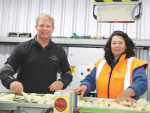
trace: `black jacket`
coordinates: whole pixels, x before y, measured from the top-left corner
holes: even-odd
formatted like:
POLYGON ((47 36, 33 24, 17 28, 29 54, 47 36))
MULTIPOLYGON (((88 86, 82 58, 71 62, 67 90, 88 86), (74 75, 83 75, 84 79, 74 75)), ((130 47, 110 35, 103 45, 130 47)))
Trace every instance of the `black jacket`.
POLYGON ((7 60, 5 64, 8 64, 13 68, 14 72, 14 74, 12 71, 5 69, 7 70, 3 70, 0 74, 0 77, 3 85, 7 88, 9 89, 9 86, 12 81, 18 81, 22 83, 24 87, 24 92, 29 93, 52 93, 54 92, 50 92, 48 87, 55 81, 56 81, 57 73, 58 69, 60 68, 62 75, 60 81, 62 81, 64 83, 64 87, 62 88, 66 88, 68 84, 69 85, 72 80, 72 75, 71 71, 67 58, 66 54, 63 48, 56 44, 50 40, 49 44, 44 48, 36 41, 36 36, 35 38, 25 42, 21 43, 19 43, 13 51, 9 58, 7 60), (18 70, 17 79, 14 78, 13 76, 18 70))

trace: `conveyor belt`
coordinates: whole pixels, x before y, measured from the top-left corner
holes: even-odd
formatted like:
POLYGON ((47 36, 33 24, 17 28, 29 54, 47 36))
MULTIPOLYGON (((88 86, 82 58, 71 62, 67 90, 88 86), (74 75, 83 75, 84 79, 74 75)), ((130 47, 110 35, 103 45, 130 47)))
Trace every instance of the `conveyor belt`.
POLYGON ((94 108, 87 108, 83 107, 85 108, 79 107, 80 111, 83 113, 150 113, 150 112, 145 112, 131 111, 120 110, 110 109, 100 109, 96 108, 98 109, 94 108))

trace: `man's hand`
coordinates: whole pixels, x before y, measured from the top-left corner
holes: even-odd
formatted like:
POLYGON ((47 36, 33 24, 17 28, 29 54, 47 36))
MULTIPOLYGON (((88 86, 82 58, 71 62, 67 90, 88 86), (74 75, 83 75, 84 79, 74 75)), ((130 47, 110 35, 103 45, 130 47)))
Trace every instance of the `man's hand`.
POLYGON ((48 88, 50 88, 50 91, 57 91, 62 89, 64 85, 61 81, 56 81, 52 83, 48 88))
POLYGON ((10 83, 10 91, 11 89, 12 93, 15 93, 22 94, 22 92, 24 89, 22 83, 17 81, 13 81, 15 82, 10 83))

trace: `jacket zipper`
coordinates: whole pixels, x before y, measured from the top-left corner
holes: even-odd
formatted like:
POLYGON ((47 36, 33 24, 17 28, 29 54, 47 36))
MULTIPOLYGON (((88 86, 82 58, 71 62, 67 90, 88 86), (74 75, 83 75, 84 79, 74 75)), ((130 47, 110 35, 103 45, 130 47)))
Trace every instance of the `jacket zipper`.
POLYGON ((109 86, 111 77, 112 69, 111 72, 110 71, 108 78, 109 76, 108 88, 107 92, 108 94, 108 99, 109 97, 109 86))

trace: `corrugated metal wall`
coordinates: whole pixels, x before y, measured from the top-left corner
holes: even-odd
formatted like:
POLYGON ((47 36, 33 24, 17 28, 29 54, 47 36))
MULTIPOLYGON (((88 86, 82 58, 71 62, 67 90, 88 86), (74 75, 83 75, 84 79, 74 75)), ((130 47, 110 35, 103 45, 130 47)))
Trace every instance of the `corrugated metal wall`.
MULTIPOLYGON (((7 36, 8 31, 9 32, 29 32, 32 34, 32 38, 36 34, 35 27, 35 21, 38 15, 43 12, 46 13, 50 14, 55 20, 55 29, 53 35, 54 36, 71 36, 74 32, 78 35, 104 36, 108 37, 114 30, 121 30, 127 33, 131 38, 144 39, 150 39, 150 12, 149 14, 150 8, 150 0, 143 0, 143 14, 141 20, 137 21, 134 23, 97 23, 97 22, 93 17, 93 6, 94 0, 0 0, 0 36, 7 36)), ((15 45, 6 45, 0 44, 0 68, 1 68, 13 49, 14 49, 15 45)), ((148 57, 148 50, 138 49, 136 51, 137 58, 139 58, 144 61, 147 62, 148 57)), ((9 91, 1 86, 0 86, 0 91, 9 91)), ((67 48, 65 48, 66 50, 67 52, 67 48)))
MULTIPOLYGON (((0 69, 3 67, 5 62, 10 55, 13 50, 15 46, 16 45, 8 45, 0 44, 0 69)), ((0 92, 9 92, 9 90, 8 90, 1 84, 1 80, 0 83, 0 92)), ((15 76, 16 76, 16 75, 15 74, 15 76)))
POLYGON ((33 37, 36 33, 35 28, 35 21, 38 15, 43 12, 46 13, 50 14, 55 20, 55 29, 53 35, 54 36, 72 36, 73 31, 74 33, 75 31, 77 35, 83 35, 100 36, 104 36, 108 37, 114 30, 121 30, 128 33, 131 38, 144 39, 150 39, 150 27, 150 12, 149 14, 150 8, 150 0, 143 0, 143 14, 141 20, 137 21, 134 23, 97 23, 97 22, 93 17, 93 6, 94 0, 0 0, 0 36, 7 36, 8 31, 9 32, 31 32, 33 37))

